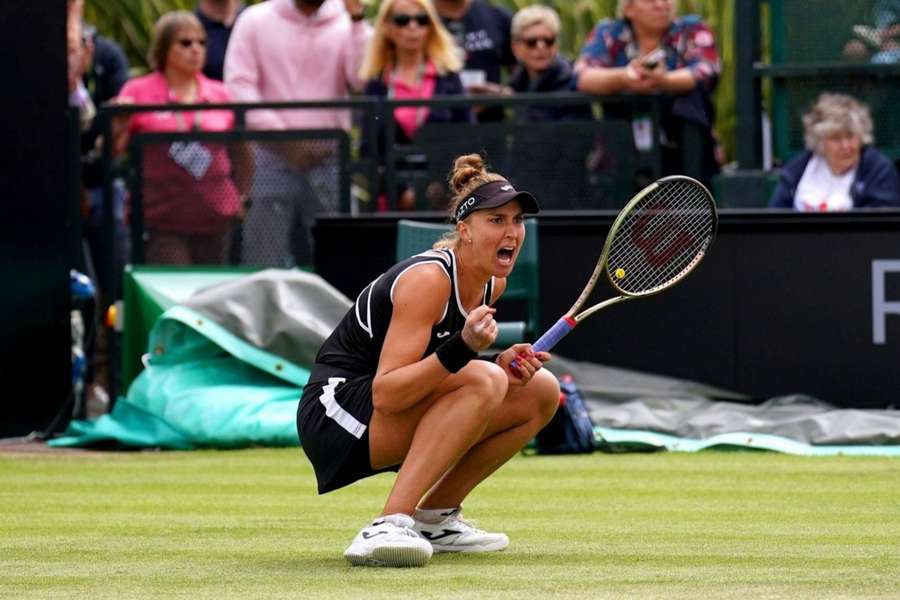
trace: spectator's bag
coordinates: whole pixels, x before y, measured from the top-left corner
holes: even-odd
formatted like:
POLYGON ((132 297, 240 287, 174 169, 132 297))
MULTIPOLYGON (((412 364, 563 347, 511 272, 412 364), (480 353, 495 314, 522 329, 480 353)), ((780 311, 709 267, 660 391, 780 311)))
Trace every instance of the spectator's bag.
POLYGON ((566 375, 560 378, 560 401, 558 409, 553 418, 535 437, 535 450, 537 454, 556 454, 589 453, 595 451, 594 426, 581 393, 570 375, 566 375))
POLYGON ((201 144, 197 142, 184 142, 176 141, 171 144, 168 153, 170 157, 173 161, 184 169, 198 181, 202 179, 213 161, 212 153, 201 144))

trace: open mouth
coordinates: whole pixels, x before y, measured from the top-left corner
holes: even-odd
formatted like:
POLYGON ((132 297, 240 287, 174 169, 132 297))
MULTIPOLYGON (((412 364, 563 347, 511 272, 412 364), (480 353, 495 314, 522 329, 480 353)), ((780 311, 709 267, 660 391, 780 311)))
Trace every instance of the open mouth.
POLYGON ((501 264, 508 264, 512 263, 515 252, 515 248, 511 246, 506 246, 500 248, 497 253, 498 258, 501 264))

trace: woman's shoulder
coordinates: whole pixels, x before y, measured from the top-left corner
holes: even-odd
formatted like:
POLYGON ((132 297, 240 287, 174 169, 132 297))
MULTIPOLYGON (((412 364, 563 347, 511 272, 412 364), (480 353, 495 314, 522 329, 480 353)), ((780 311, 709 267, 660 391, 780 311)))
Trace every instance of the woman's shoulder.
POLYGON ((866 145, 862 151, 860 161, 869 165, 882 167, 886 166, 895 167, 893 161, 885 154, 872 145, 866 145))
POLYGON ((411 257, 395 265, 396 275, 390 283, 392 297, 395 289, 399 289, 410 297, 426 302, 430 300, 441 303, 445 302, 451 286, 449 274, 447 270, 449 265, 448 261, 441 251, 433 252, 433 260, 422 259, 412 260, 421 256, 411 257))
POLYGON ((707 27, 701 16, 694 14, 688 14, 679 16, 674 19, 674 23, 678 26, 685 28, 707 27))
POLYGON ((538 88, 541 91, 569 91, 573 89, 572 82, 574 75, 574 71, 569 62, 564 57, 557 55, 545 73, 540 82, 538 88))
POLYGON ((149 96, 161 94, 166 97, 168 89, 163 76, 158 71, 154 71, 145 75, 128 79, 119 92, 119 97, 130 97, 137 101, 145 99, 149 96))
POLYGON ((612 32, 618 33, 627 28, 628 22, 624 19, 604 18, 597 22, 592 32, 595 36, 603 33, 612 32))
POLYGON ((435 93, 444 95, 451 94, 461 94, 465 91, 459 73, 455 71, 449 71, 442 74, 437 72, 436 76, 435 93))
POLYGON ((804 150, 784 163, 782 170, 784 172, 796 172, 798 176, 804 171, 811 159, 815 156, 814 153, 808 150, 804 150))
POLYGON ((378 96, 384 96, 387 92, 387 87, 384 78, 384 72, 380 72, 376 76, 371 78, 365 82, 363 90, 363 95, 378 96))
POLYGON ((227 102, 231 101, 231 96, 224 83, 207 77, 201 73, 198 77, 202 91, 202 96, 207 100, 215 102, 227 102))
POLYGON ((695 14, 687 14, 675 18, 672 25, 672 29, 675 33, 679 33, 697 38, 699 36, 700 41, 705 45, 711 43, 712 35, 712 31, 700 16, 695 14))

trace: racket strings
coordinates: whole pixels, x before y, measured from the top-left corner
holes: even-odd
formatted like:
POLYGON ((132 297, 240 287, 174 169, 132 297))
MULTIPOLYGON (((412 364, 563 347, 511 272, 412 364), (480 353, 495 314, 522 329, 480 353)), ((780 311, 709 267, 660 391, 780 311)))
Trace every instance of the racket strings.
POLYGON ((694 182, 678 180, 664 183, 634 206, 616 232, 606 264, 613 285, 625 293, 636 294, 647 293, 673 283, 693 268, 714 236, 715 222, 714 208, 706 192, 694 182))
MULTIPOLYGON (((666 233, 660 237, 657 247, 665 248, 686 231, 691 237, 706 238, 711 239, 713 231, 708 204, 704 196, 700 196, 698 205, 676 209, 680 223, 673 223, 664 219, 656 219, 650 236, 659 235, 659 230, 663 229, 666 233)), ((709 242, 700 246, 684 244, 680 260, 671 260, 664 263, 655 280, 666 282, 676 277, 691 267, 695 261, 699 259, 709 242)), ((639 281, 637 288, 654 287, 659 284, 649 282, 651 273, 646 273, 639 281)))
MULTIPOLYGON (((658 206, 668 206, 664 196, 660 202, 654 205, 651 200, 646 203, 647 209, 656 217, 637 236, 633 235, 629 238, 633 242, 639 240, 641 244, 631 243, 631 254, 625 260, 635 277, 630 281, 628 287, 634 291, 648 291, 676 278, 691 267, 698 254, 695 242, 705 219, 702 211, 698 211, 702 206, 683 206, 673 210, 667 208, 661 215, 658 206)), ((633 220, 632 224, 640 222, 633 220)))
POLYGON ((628 283, 629 291, 645 293, 676 279, 689 269, 700 254, 694 243, 696 234, 684 234, 691 231, 690 226, 695 228, 701 218, 695 217, 686 222, 683 218, 674 220, 661 218, 655 219, 655 227, 649 228, 644 239, 653 240, 653 244, 631 253, 627 260, 628 268, 635 276, 628 283))

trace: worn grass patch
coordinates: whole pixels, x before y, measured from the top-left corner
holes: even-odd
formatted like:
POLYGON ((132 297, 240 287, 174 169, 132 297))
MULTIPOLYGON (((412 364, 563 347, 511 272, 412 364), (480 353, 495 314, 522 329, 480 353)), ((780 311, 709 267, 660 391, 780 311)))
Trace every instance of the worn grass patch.
POLYGON ((255 449, 231 451, 0 456, 0 597, 19 598, 396 598, 766 598, 896 598, 900 593, 900 466, 896 459, 867 457, 808 458, 762 453, 639 454, 516 458, 471 496, 465 513, 486 528, 508 532, 512 545, 503 553, 464 556, 438 555, 425 569, 391 570, 347 567, 341 552, 364 523, 379 512, 393 477, 385 474, 325 496, 316 496, 312 472, 300 449, 255 449))

